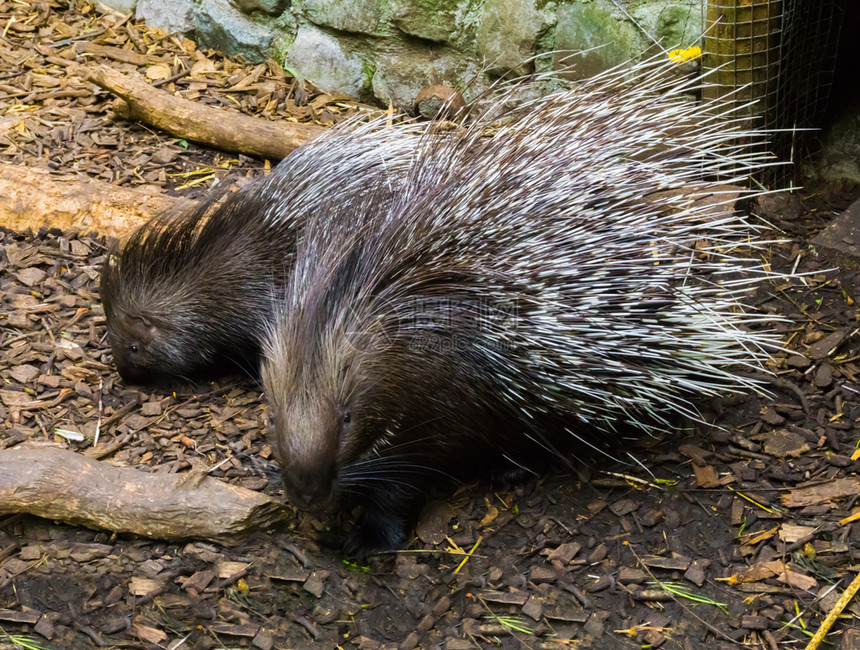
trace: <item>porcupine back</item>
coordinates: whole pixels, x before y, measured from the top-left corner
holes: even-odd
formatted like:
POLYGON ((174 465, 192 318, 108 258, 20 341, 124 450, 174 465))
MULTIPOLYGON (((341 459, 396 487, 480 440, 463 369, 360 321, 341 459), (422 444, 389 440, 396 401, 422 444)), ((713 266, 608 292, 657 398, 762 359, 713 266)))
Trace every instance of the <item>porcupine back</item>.
POLYGON ((616 69, 508 112, 499 128, 494 110, 449 138, 428 129, 403 188, 384 211, 363 200, 335 228, 313 219, 298 249, 296 267, 278 317, 264 342, 263 383, 271 408, 271 427, 288 494, 299 505, 324 507, 348 495, 365 506, 346 550, 357 553, 400 545, 427 484, 435 477, 462 477, 493 466, 543 467, 546 460, 584 444, 612 450, 622 427, 648 431, 667 424, 673 414, 696 415, 693 398, 757 387, 739 368, 758 368, 777 341, 747 327, 763 318, 743 311, 739 300, 766 272, 742 251, 751 225, 719 202, 732 203, 736 194, 724 184, 742 181, 766 160, 746 147, 763 139, 719 104, 695 104, 685 95, 698 85, 667 74, 672 65, 650 61, 630 69, 616 69))
POLYGON ((102 272, 100 289, 108 326, 108 334, 118 368, 125 381, 147 383, 173 377, 213 376, 222 372, 241 370, 255 375, 261 337, 272 318, 273 294, 280 292, 289 276, 302 223, 324 205, 332 217, 368 192, 381 204, 393 194, 393 188, 404 179, 414 145, 408 145, 410 126, 401 127, 397 140, 390 142, 384 123, 365 125, 352 121, 301 148, 279 164, 269 176, 253 181, 227 197, 216 191, 197 205, 160 215, 141 227, 111 252, 102 272))

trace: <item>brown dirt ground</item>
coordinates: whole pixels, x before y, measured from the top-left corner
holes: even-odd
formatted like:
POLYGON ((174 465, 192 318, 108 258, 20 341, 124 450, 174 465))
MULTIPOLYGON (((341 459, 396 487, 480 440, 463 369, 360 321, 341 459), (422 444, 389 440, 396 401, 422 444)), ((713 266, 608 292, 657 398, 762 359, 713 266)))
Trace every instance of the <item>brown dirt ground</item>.
MULTIPOLYGON (((803 279, 763 286, 751 302, 766 313, 783 316, 787 351, 774 357, 772 395, 725 398, 702 406, 708 425, 694 423, 662 438, 633 441, 626 450, 636 462, 587 461, 513 483, 483 481, 439 493, 431 500, 407 549, 373 558, 366 567, 347 563, 319 541, 326 522, 296 512, 284 525, 223 544, 204 542, 170 543, 71 527, 25 515, 0 516, 0 647, 87 648, 476 648, 802 648, 859 568, 860 527, 846 519, 858 511, 857 447, 860 406, 857 275, 817 258, 804 243, 856 195, 849 187, 763 205, 763 212, 796 243, 774 245, 767 253, 775 269, 809 272, 803 279)), ((150 392, 123 385, 112 369, 96 282, 106 243, 91 233, 1 233, 0 450, 24 443, 54 444, 80 451, 92 446, 96 422, 138 399, 141 406, 100 433, 103 442, 134 434, 107 460, 151 471, 178 472, 203 465, 216 477, 282 498, 276 466, 264 437, 259 389, 240 380, 150 392), (55 433, 57 428, 81 431, 84 442, 70 442, 55 433)), ((94 58, 148 73, 184 95, 261 115, 330 122, 356 107, 304 90, 270 66, 242 66, 135 23, 96 13, 88 4, 0 2, 0 160, 52 169, 73 169, 104 180, 195 194, 217 177, 255 173, 262 161, 204 150, 111 117, 109 98, 63 72, 68 61, 94 58), (122 54, 95 45, 118 48, 143 56, 137 63, 121 63, 122 54), (201 61, 201 75, 177 76, 201 61), (253 74, 241 92, 224 91, 253 74)), ((853 603, 828 637, 836 647, 855 648, 860 604, 853 603)))

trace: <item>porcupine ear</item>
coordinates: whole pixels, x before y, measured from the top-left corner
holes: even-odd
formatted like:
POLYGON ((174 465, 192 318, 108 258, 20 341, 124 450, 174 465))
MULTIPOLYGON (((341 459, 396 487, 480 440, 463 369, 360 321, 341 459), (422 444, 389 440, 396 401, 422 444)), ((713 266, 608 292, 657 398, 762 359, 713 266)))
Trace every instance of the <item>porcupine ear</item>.
POLYGON ((157 331, 157 327, 149 319, 144 316, 133 316, 121 312, 118 316, 122 323, 123 330, 132 338, 142 343, 149 343, 155 338, 157 331))

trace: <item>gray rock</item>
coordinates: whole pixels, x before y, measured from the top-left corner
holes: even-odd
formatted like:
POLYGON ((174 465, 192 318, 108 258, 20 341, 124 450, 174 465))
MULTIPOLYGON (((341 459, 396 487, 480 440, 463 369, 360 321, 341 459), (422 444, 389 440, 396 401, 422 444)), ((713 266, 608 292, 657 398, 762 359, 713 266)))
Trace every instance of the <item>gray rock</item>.
POLYGON ((136 18, 145 20, 148 25, 162 29, 169 33, 187 33, 193 31, 194 27, 193 17, 195 6, 195 0, 138 0, 136 8, 136 18))
POLYGON ((285 65, 303 79, 309 80, 326 92, 344 93, 356 97, 360 95, 365 88, 366 80, 362 63, 358 56, 347 52, 336 38, 313 27, 299 27, 296 37, 287 54, 285 65))
MULTIPOLYGON (((679 47, 689 47, 699 40, 702 28, 701 19, 702 3, 689 1, 685 4, 667 5, 663 2, 639 5, 634 15, 639 21, 640 12, 648 13, 652 11, 655 16, 653 23, 653 31, 648 32, 666 49, 673 49, 679 47)), ((639 22, 647 29, 651 23, 643 20, 639 22)))
MULTIPOLYGON (((410 45, 380 55, 376 61, 376 71, 372 80, 373 95, 383 103, 391 102, 399 110, 411 113, 418 93, 425 87, 442 84, 461 89, 466 81, 482 79, 477 65, 450 49, 416 45, 410 45)), ((466 89, 468 93, 473 95, 482 89, 480 81, 476 81, 466 89)))
POLYGON ((837 351, 839 347, 846 339, 850 334, 850 328, 842 328, 832 332, 822 339, 810 345, 808 348, 809 355, 815 360, 820 360, 828 357, 837 351))
POLYGON ((838 114, 819 137, 823 145, 821 154, 805 162, 804 171, 809 177, 822 181, 848 181, 860 184, 860 102, 854 101, 841 106, 838 114))
POLYGON ((554 17, 543 13, 536 8, 536 0, 487 0, 484 6, 476 36, 476 45, 485 65, 492 71, 503 73, 511 70, 520 75, 529 73, 529 65, 524 62, 535 53, 536 42, 549 27, 554 17))
POLYGON ((135 5, 137 4, 137 0, 99 0, 97 4, 102 5, 108 9, 126 14, 132 13, 135 9, 135 5))
POLYGON ((381 3, 377 0, 305 0, 304 5, 304 11, 311 21, 319 25, 326 26, 341 31, 374 35, 381 35, 380 26, 382 22, 381 3))
POLYGON ((636 55, 649 56, 655 54, 660 50, 669 50, 681 47, 685 48, 697 43, 701 35, 701 19, 702 3, 695 0, 681 0, 671 3, 661 0, 645 0, 641 3, 633 4, 628 2, 623 4, 630 16, 626 16, 619 11, 615 16, 622 18, 624 22, 634 27, 633 20, 638 24, 636 37, 639 43, 639 50, 636 55))
POLYGON ((455 115, 466 106, 465 101, 460 93, 449 86, 441 85, 434 85, 422 89, 418 94, 414 102, 415 112, 428 119, 432 119, 442 116, 449 118, 455 115))
POLYGON ((242 55, 249 63, 261 62, 271 56, 272 45, 274 37, 274 30, 271 24, 255 21, 243 14, 227 0, 199 0, 200 5, 197 11, 193 13, 193 20, 197 35, 197 41, 199 46, 213 48, 232 56, 242 55))
POLYGON ((393 24, 404 33, 428 40, 439 42, 450 42, 454 40, 458 31, 458 15, 463 4, 462 0, 392 0, 391 5, 393 24))
POLYGON ((592 2, 560 5, 557 12, 557 22, 555 34, 556 67, 564 67, 567 63, 575 66, 568 76, 578 79, 586 78, 633 58, 641 52, 639 35, 635 26, 628 22, 609 0, 596 0, 592 2), (579 56, 567 58, 565 53, 580 52, 584 50, 591 50, 579 56))
MULTIPOLYGON (((589 52, 575 57, 575 71, 568 76, 582 78, 641 55, 658 38, 669 46, 691 42, 699 27, 700 0, 419 0, 137 0, 137 16, 170 32, 196 32, 197 43, 255 63, 272 57, 324 90, 367 98, 371 90, 380 101, 411 111, 419 90, 442 82, 463 90, 469 99, 488 86, 487 72, 527 74, 534 67, 543 72, 562 65, 563 53, 546 56, 533 63, 524 61, 541 52, 589 52)), ((108 5, 133 7, 135 0, 104 0, 108 5)))
POLYGON ((826 388, 832 383, 833 377, 833 371, 831 366, 826 363, 822 363, 817 370, 814 376, 814 384, 820 388, 826 388))
POLYGON ((290 5, 290 0, 231 0, 232 4, 243 13, 247 14, 251 14, 255 12, 261 12, 270 16, 280 16, 290 5))
POLYGON ((811 243, 814 250, 820 253, 827 253, 834 258, 840 266, 849 269, 860 269, 860 200, 857 200, 812 239, 811 243))

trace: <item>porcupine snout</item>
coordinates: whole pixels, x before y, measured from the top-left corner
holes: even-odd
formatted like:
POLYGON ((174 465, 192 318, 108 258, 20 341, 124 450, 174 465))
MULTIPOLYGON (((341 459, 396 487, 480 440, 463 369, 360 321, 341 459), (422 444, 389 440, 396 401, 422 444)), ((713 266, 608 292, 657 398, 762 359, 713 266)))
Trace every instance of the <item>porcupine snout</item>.
POLYGON ((320 510, 329 505, 333 497, 336 478, 336 466, 332 464, 324 468, 316 467, 287 467, 283 473, 287 495, 291 503, 304 509, 320 510))
MULTIPOLYGON (((268 424, 269 432, 274 442, 274 449, 282 468, 283 480, 287 498, 294 505, 304 509, 323 510, 332 502, 337 489, 338 470, 337 439, 331 428, 324 425, 324 419, 314 418, 292 418, 288 404, 282 403, 270 411, 268 424)), ((264 362, 262 368, 262 375, 269 378, 268 365, 264 362)), ((283 390, 278 394, 288 396, 293 390, 282 385, 283 390)))

